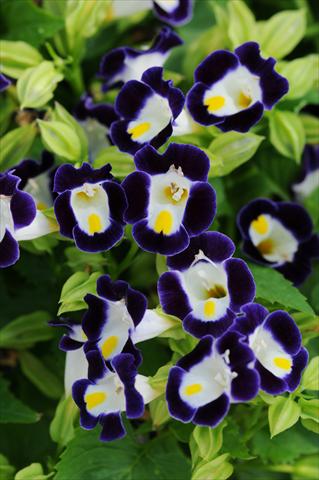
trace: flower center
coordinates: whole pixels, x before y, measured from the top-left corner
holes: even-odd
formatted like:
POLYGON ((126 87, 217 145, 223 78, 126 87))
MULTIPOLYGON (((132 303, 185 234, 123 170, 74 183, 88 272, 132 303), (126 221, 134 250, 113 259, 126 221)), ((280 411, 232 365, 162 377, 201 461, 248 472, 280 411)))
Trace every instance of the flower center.
POLYGON ((131 136, 133 140, 135 140, 139 138, 145 133, 150 130, 151 126, 150 122, 143 122, 133 127, 128 130, 128 132, 131 136))
POLYGON ((170 186, 169 186, 164 189, 165 197, 169 200, 174 204, 176 204, 181 203, 187 199, 188 195, 188 190, 185 188, 181 187, 176 183, 171 181, 170 186))
POLYGON ((88 410, 92 410, 95 407, 99 405, 105 401, 107 397, 106 393, 102 392, 98 392, 94 393, 88 394, 85 396, 85 401, 88 410))

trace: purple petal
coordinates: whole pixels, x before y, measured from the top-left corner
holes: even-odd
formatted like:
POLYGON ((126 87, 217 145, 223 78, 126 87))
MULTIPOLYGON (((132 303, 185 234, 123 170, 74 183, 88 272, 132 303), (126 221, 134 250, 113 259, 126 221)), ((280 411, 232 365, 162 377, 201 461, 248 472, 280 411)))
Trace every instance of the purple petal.
POLYGON ((34 201, 31 195, 27 193, 18 190, 13 196, 10 203, 10 207, 14 223, 15 229, 18 229, 30 225, 34 219, 36 215, 36 206, 34 201))
POLYGON ((65 191, 56 198, 54 204, 54 209, 57 221, 59 225, 61 234, 69 238, 73 238, 73 229, 77 223, 72 209, 70 204, 71 192, 69 191, 65 191))
MULTIPOLYGON (((135 223, 140 220, 147 217, 147 212, 149 200, 150 177, 143 172, 133 172, 126 177, 122 184, 126 194, 128 203, 128 207, 125 213, 124 217, 127 222, 131 223, 135 223)), ((142 149, 143 150, 146 148, 154 148, 147 146, 142 149)))
POLYGON ((187 296, 183 289, 177 272, 166 272, 162 274, 158 281, 158 293, 161 305, 165 313, 170 314, 182 319, 191 311, 187 296))
POLYGON ((196 318, 192 312, 187 315, 183 320, 183 326, 184 330, 192 335, 197 338, 202 338, 203 336, 210 335, 216 338, 222 335, 230 328, 234 321, 235 315, 231 310, 227 309, 227 311, 225 315, 217 320, 211 321, 203 321, 200 319, 196 318))
POLYGON ((190 236, 195 236, 201 233, 210 226, 214 218, 216 211, 216 195, 214 189, 209 183, 201 182, 197 182, 192 185, 186 207, 183 219, 183 224, 190 236))
POLYGON ((182 380, 185 373, 180 367, 175 366, 170 370, 167 383, 166 392, 166 399, 169 412, 171 416, 179 420, 184 423, 190 422, 192 419, 196 410, 184 402, 181 398, 179 394, 179 390, 182 380))
POLYGON ((237 313, 244 304, 252 302, 255 296, 255 284, 253 276, 248 267, 244 261, 240 259, 232 258, 225 261, 225 269, 227 274, 228 280, 228 289, 230 297, 230 309, 237 313))
POLYGON ((280 310, 273 312, 268 315, 263 326, 264 329, 269 331, 275 340, 279 343, 286 353, 291 355, 295 355, 300 349, 301 345, 301 334, 295 322, 287 312, 280 310))
POLYGON ((106 251, 113 247, 124 235, 124 231, 123 226, 119 223, 115 221, 111 220, 111 224, 104 232, 100 233, 96 233, 93 235, 88 235, 86 232, 82 231, 78 225, 75 226, 73 230, 73 235, 76 245, 80 250, 94 253, 106 251))
POLYGON ((210 403, 199 408, 198 409, 192 421, 197 425, 214 427, 220 423, 227 414, 229 410, 230 404, 228 396, 224 393, 218 398, 210 403))
POLYGON ((17 241, 16 241, 8 230, 6 230, 5 234, 0 244, 0 268, 5 268, 10 266, 16 263, 20 257, 19 246, 17 241))
POLYGON ((182 251, 189 245, 189 237, 184 227, 181 225, 179 230, 173 234, 168 236, 161 233, 157 233, 148 227, 148 220, 141 220, 133 226, 132 234, 137 244, 144 250, 153 253, 159 253, 163 255, 173 255, 182 251))
POLYGON ((116 440, 121 438, 125 436, 126 432, 122 422, 120 412, 112 413, 105 415, 101 415, 99 422, 103 427, 101 432, 100 439, 101 440, 106 442, 116 440))
POLYGON ((231 387, 231 394, 233 399, 237 401, 249 401, 256 397, 258 393, 259 388, 260 380, 258 373, 254 370, 249 368, 243 368, 235 372, 239 375, 232 380, 231 387))

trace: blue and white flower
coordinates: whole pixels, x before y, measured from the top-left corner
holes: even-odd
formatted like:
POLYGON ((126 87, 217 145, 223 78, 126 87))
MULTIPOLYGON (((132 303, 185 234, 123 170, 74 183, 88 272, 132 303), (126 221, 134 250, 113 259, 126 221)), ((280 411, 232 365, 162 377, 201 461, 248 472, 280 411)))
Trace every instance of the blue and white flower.
POLYGON ((113 123, 111 127, 110 135, 113 142, 122 151, 133 154, 146 144, 150 144, 157 148, 164 144, 172 134, 174 121, 182 111, 184 103, 184 96, 180 89, 174 88, 171 81, 164 81, 162 77, 164 70, 160 67, 153 67, 143 73, 141 81, 131 80, 124 85, 118 95, 115 105, 115 110, 122 119, 113 123))
POLYGON ((128 200, 128 208, 125 213, 125 220, 134 225, 132 232, 134 239, 144 250, 165 255, 173 255, 184 250, 188 245, 191 237, 195 236, 207 229, 213 220, 216 209, 216 203, 215 192, 207 181, 207 177, 209 169, 209 160, 206 154, 197 147, 171 143, 165 153, 161 155, 151 146, 146 146, 135 155, 136 171, 126 177, 123 184, 128 200))
POLYGON ((269 313, 267 309, 261 305, 257 304, 249 304, 242 308, 243 315, 238 317, 234 326, 234 329, 244 335, 249 346, 255 354, 256 359, 254 365, 260 376, 260 388, 270 394, 275 395, 288 391, 291 392, 297 388, 300 382, 302 372, 307 364, 308 358, 308 354, 306 349, 302 347, 300 331, 292 318, 287 312, 279 310, 269 313))
POLYGON ((301 177, 297 183, 293 184, 292 189, 298 201, 302 201, 312 194, 315 190, 319 189, 319 145, 311 146, 313 145, 306 145, 303 155, 302 162, 302 168, 301 177))
POLYGON ((195 121, 203 125, 215 125, 223 131, 235 130, 241 132, 246 132, 261 119, 264 109, 270 110, 288 91, 288 81, 273 70, 276 62, 273 58, 264 59, 260 56, 259 45, 254 42, 248 42, 235 49, 235 54, 224 50, 216 51, 209 55, 195 70, 195 83, 187 95, 187 106, 195 121))
POLYGON ((237 221, 243 240, 243 251, 257 262, 265 264, 279 271, 296 285, 301 284, 311 272, 311 259, 319 256, 319 236, 313 233, 313 225, 310 217, 304 207, 292 202, 275 202, 268 199, 259 198, 252 201, 242 208, 238 215, 237 221))
POLYGON ((244 337, 236 332, 228 332, 217 341, 210 336, 203 337, 193 351, 180 359, 170 371, 167 384, 166 397, 169 411, 171 416, 185 423, 191 422, 198 425, 214 427, 219 424, 226 415, 232 403, 247 401, 251 400, 257 395, 259 387, 259 374, 250 366, 254 359, 253 351, 243 342, 244 337))
POLYGON ((195 337, 200 338, 208 334, 218 338, 232 325, 236 315, 243 305, 254 300, 255 286, 253 277, 245 262, 241 259, 231 258, 235 250, 233 242, 223 234, 216 232, 207 232, 191 239, 190 243, 187 249, 176 255, 168 257, 167 264, 170 270, 161 275, 158 282, 158 292, 163 311, 180 318, 183 322, 184 329, 195 337))

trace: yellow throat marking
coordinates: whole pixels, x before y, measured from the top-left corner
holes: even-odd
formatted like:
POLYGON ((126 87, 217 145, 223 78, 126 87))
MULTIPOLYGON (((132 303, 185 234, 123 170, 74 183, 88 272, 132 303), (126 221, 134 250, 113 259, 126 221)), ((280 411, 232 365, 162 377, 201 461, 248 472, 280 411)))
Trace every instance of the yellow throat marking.
POLYGON ((104 342, 102 346, 102 354, 105 359, 111 358, 110 357, 112 353, 113 353, 116 348, 118 344, 118 340, 119 340, 117 336, 109 336, 104 342))
POLYGON ((265 216, 263 215, 259 215, 257 219, 252 221, 251 225, 253 230, 259 234, 262 235, 266 234, 269 228, 269 225, 267 220, 265 216))
POLYGON ((173 218, 172 213, 166 210, 162 210, 158 215, 155 222, 154 229, 156 233, 163 233, 164 235, 168 235, 171 233, 173 226, 173 218))
POLYGON ((210 113, 217 111, 222 108, 225 104, 225 99, 223 96, 217 95, 219 96, 215 96, 207 98, 204 100, 204 104, 207 108, 210 113))
POLYGON ((240 92, 238 99, 238 103, 240 107, 245 108, 249 107, 250 103, 251 105, 252 100, 251 96, 244 93, 245 92, 240 92))
POLYGON ((206 301, 204 305, 204 314, 206 317, 210 317, 215 314, 216 306, 214 300, 209 299, 209 300, 206 301))
POLYGON ((292 364, 291 360, 283 357, 275 357, 274 360, 274 364, 278 367, 284 370, 288 370, 290 369, 292 364))
POLYGON ((185 388, 185 394, 189 396, 196 394, 202 391, 203 388, 201 384, 197 383, 189 385, 185 388))
POLYGON ((148 122, 144 122, 134 127, 129 129, 128 132, 131 136, 133 141, 134 140, 135 140, 142 136, 145 133, 151 128, 151 124, 148 122))
POLYGON ((89 215, 88 220, 89 234, 92 234, 101 232, 102 228, 102 224, 100 216, 94 213, 93 213, 89 215))
POLYGON ((84 399, 87 406, 87 409, 90 410, 97 406, 105 401, 107 397, 106 393, 102 392, 95 392, 97 393, 93 393, 85 395, 85 399, 84 399))

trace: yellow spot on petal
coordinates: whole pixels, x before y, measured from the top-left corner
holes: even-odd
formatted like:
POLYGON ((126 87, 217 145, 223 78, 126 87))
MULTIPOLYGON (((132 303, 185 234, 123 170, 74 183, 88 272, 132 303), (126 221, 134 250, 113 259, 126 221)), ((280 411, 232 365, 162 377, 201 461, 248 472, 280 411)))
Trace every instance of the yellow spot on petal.
POLYGON ((156 233, 163 233, 164 235, 168 235, 171 233, 173 226, 173 218, 172 213, 166 210, 162 210, 158 215, 155 222, 154 229, 156 233))
POLYGON ((102 354, 105 359, 111 358, 110 357, 116 348, 118 344, 118 337, 116 336, 109 336, 105 341, 102 346, 102 354))
POLYGON ((284 370, 290 370, 292 364, 291 360, 283 357, 275 357, 274 360, 274 364, 278 367, 284 370))
POLYGON ((257 248, 259 252, 263 255, 267 254, 271 254, 273 252, 274 246, 273 241, 270 239, 266 239, 258 244, 257 248))
POLYGON ((250 103, 251 105, 252 100, 251 96, 244 93, 245 92, 240 92, 238 99, 238 103, 240 107, 245 108, 249 107, 250 103))
POLYGON ((37 209, 40 210, 44 210, 48 208, 48 206, 43 202, 38 202, 37 205, 37 209))
POLYGON ((204 105, 207 106, 208 111, 211 113, 216 111, 222 108, 225 104, 225 98, 222 96, 215 96, 207 98, 204 101, 204 105))
POLYGON ((97 406, 105 401, 107 397, 106 393, 102 392, 97 392, 95 393, 87 394, 84 399, 87 406, 87 409, 90 410, 97 406))
POLYGON ((88 218, 89 234, 93 234, 92 235, 95 233, 101 232, 102 228, 102 224, 100 216, 94 213, 92 214, 90 214, 88 218))
POLYGON ((212 300, 207 300, 204 305, 204 314, 206 317, 210 317, 213 315, 214 315, 216 307, 215 302, 212 300))
POLYGON ((133 140, 135 140, 142 136, 145 133, 150 129, 151 125, 149 122, 144 122, 134 127, 129 129, 128 132, 131 136, 133 140))
POLYGON ((259 234, 262 235, 266 234, 269 228, 269 224, 265 216, 263 215, 259 215, 258 218, 251 223, 252 229, 259 234))
POLYGON ((188 385, 185 389, 185 394, 190 396, 198 393, 202 391, 203 388, 202 385, 197 383, 198 384, 194 384, 188 385))

